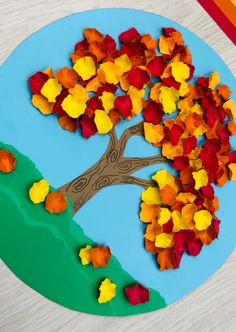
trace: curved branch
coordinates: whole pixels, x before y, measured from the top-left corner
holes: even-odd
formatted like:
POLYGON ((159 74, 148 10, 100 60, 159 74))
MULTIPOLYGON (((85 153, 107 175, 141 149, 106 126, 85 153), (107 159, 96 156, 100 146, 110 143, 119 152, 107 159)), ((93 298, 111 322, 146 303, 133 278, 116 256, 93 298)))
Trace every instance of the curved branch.
POLYGON ((162 163, 168 160, 167 159, 161 155, 154 155, 156 156, 146 157, 142 157, 138 158, 134 157, 122 157, 122 159, 115 165, 115 169, 121 174, 130 174, 140 169, 154 164, 161 163, 162 163))
POLYGON ((144 136, 144 128, 143 130, 144 121, 142 121, 137 124, 126 129, 121 136, 119 141, 120 147, 120 151, 121 155, 123 154, 126 146, 126 144, 129 138, 134 135, 143 136, 144 136))

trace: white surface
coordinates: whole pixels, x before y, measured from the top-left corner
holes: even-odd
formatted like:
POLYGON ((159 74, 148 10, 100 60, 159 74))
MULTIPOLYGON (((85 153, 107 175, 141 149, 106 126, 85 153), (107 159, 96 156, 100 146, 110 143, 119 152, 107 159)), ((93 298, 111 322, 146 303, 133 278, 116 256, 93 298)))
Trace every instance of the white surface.
MULTIPOLYGON (((31 332, 42 331, 83 331, 109 332, 116 331, 141 331, 182 332, 189 331, 198 332, 219 331, 232 332, 236 331, 236 285, 235 281, 236 271, 236 250, 221 269, 206 283, 177 303, 163 310, 143 315, 122 318, 102 317, 89 315, 71 311, 49 301, 25 285, 12 274, 0 260, 0 332, 27 331, 31 332)), ((141 1, 89 0, 78 1, 74 0, 0 0, 0 63, 4 61, 11 51, 23 40, 33 32, 47 24, 57 19, 75 12, 94 8, 113 7, 125 7, 141 9, 165 16, 183 25, 203 39, 220 55, 236 77, 236 48, 209 17, 195 0, 145 0, 141 1)))

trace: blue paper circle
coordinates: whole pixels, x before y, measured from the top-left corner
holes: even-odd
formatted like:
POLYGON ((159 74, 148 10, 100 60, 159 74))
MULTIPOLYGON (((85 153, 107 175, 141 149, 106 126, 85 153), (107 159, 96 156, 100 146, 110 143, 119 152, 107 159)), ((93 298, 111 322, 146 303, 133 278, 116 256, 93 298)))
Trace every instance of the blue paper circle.
MULTIPOLYGON (((61 129, 53 116, 46 118, 33 107, 30 101, 31 97, 27 84, 27 78, 37 70, 42 70, 50 66, 55 70, 70 64, 69 56, 73 49, 74 44, 82 38, 82 30, 87 27, 95 27, 103 33, 108 33, 116 39, 120 32, 134 26, 142 33, 149 33, 156 38, 160 33, 162 27, 173 27, 181 31, 184 39, 189 47, 193 57, 193 63, 196 68, 195 76, 207 75, 212 71, 218 71, 221 77, 221 81, 234 89, 236 82, 229 69, 218 55, 204 42, 188 30, 173 22, 163 17, 142 11, 126 9, 103 9, 84 12, 69 16, 52 23, 33 34, 16 48, 0 68, 0 140, 14 146, 33 161, 44 176, 54 187, 58 187, 76 177, 98 160, 105 149, 108 142, 108 137, 97 135, 88 140, 84 140, 79 134, 72 134, 61 129)), ((217 188, 216 193, 219 198, 220 210, 216 213, 221 222, 219 238, 209 246, 204 246, 200 255, 195 258, 184 255, 179 269, 160 272, 157 267, 154 257, 143 248, 143 226, 138 217, 141 188, 129 185, 112 186, 102 190, 85 205, 75 217, 75 220, 94 241, 108 243, 113 254, 118 258, 124 269, 140 282, 159 291, 168 304, 178 300, 208 279, 221 265, 232 251, 235 245, 236 224, 234 220, 234 199, 236 192, 235 183, 231 182, 221 188, 217 188)), ((154 149, 141 138, 132 138, 127 147, 126 155, 135 156, 148 156, 154 153, 154 149)), ((141 177, 149 178, 157 169, 169 166, 164 165, 152 166, 135 173, 141 177)), ((124 129, 139 121, 141 115, 132 120, 124 122, 117 126, 118 137, 124 129)), ((236 140, 232 139, 232 145, 236 146, 236 140)), ((235 90, 232 96, 236 100, 235 90)))

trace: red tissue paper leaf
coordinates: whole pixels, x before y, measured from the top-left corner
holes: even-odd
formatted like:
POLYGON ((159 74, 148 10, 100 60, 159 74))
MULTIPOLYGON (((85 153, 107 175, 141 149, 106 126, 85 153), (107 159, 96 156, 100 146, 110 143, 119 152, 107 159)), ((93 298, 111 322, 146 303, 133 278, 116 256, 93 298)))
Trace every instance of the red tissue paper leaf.
POLYGON ((87 109, 88 109, 94 112, 95 110, 100 109, 98 110, 103 110, 103 107, 100 100, 99 100, 97 96, 92 96, 94 97, 91 97, 87 103, 87 109))
POLYGON ((162 229, 163 227, 163 232, 166 233, 171 233, 173 229, 173 222, 171 218, 169 221, 164 224, 163 223, 162 229))
POLYGON ((151 123, 155 124, 159 124, 162 120, 164 113, 162 105, 159 103, 154 102, 156 101, 151 101, 145 108, 143 114, 145 121, 151 123))
POLYGON ((210 199, 213 199, 214 197, 214 190, 211 184, 209 184, 206 186, 201 187, 201 191, 204 197, 206 197, 210 199))
POLYGON ((75 44, 74 49, 75 52, 80 49, 88 50, 89 46, 87 40, 85 39, 83 40, 82 40, 75 44))
POLYGON ((193 135, 185 139, 183 144, 184 150, 184 154, 186 155, 190 154, 191 151, 196 148, 197 140, 195 136, 193 135))
POLYGON ((83 115, 81 119, 80 118, 79 124, 81 128, 81 132, 83 137, 86 138, 88 138, 97 133, 97 129, 95 124, 93 118, 88 117, 88 115, 84 114, 83 115))
POLYGON ((190 256, 197 256, 200 252, 202 248, 203 244, 201 240, 199 239, 195 239, 189 242, 187 247, 187 251, 190 256))
POLYGON ((173 87, 177 90, 179 90, 181 85, 180 83, 175 80, 175 79, 171 76, 167 78, 163 78, 162 81, 163 84, 168 87, 173 87))
POLYGON ((33 94, 40 94, 42 88, 45 83, 49 78, 50 77, 46 74, 40 71, 37 72, 31 76, 30 76, 28 80, 30 89, 32 93, 33 94))
POLYGON ((65 98, 69 93, 67 89, 62 89, 61 93, 56 97, 56 101, 53 105, 52 111, 53 113, 58 115, 60 116, 64 114, 65 113, 61 106, 62 103, 65 98))
POLYGON ((186 156, 178 156, 180 157, 175 157, 172 164, 172 167, 177 170, 182 170, 188 167, 189 165, 189 158, 186 156))
POLYGON ((202 86, 200 87, 208 88, 209 83, 209 79, 206 77, 199 77, 197 80, 197 85, 202 86))
POLYGON ((139 90, 141 90, 145 84, 146 84, 149 82, 150 78, 147 72, 147 71, 144 70, 138 67, 134 68, 134 66, 129 72, 127 78, 130 84, 134 86, 139 90))
POLYGON ((195 67, 191 64, 187 64, 187 66, 188 66, 190 70, 190 74, 187 80, 188 81, 192 79, 193 78, 194 70, 195 72, 195 67))
POLYGON ((162 30, 163 34, 165 37, 169 37, 171 33, 176 31, 173 27, 169 27, 167 28, 163 27, 162 30))
POLYGON ((134 27, 131 28, 123 32, 119 35, 119 40, 123 43, 128 43, 135 39, 138 40, 142 37, 141 36, 138 32, 134 27))
POLYGON ((151 74, 151 76, 156 76, 160 77, 162 75, 167 64, 165 58, 162 56, 155 56, 152 60, 148 62, 147 67, 151 74))
POLYGON ((133 108, 131 99, 129 95, 124 95, 120 96, 117 96, 114 102, 114 106, 118 109, 120 114, 125 118, 127 118, 131 116, 132 114, 132 108, 133 108))
POLYGON ((173 124, 170 130, 169 131, 169 136, 171 144, 175 146, 178 144, 180 138, 184 131, 182 127, 176 124, 173 124))
POLYGON ((138 283, 134 286, 130 288, 128 287, 127 286, 124 290, 125 294, 128 299, 130 304, 133 305, 135 305, 147 302, 149 301, 149 290, 138 283))
POLYGON ((105 49, 110 51, 114 51, 116 48, 116 43, 114 39, 109 35, 107 34, 104 39, 104 41, 105 49))
POLYGON ((117 88, 117 86, 113 84, 107 83, 106 84, 100 87, 98 87, 97 92, 97 96, 103 95, 102 94, 104 91, 109 92, 114 94, 116 92, 117 88))

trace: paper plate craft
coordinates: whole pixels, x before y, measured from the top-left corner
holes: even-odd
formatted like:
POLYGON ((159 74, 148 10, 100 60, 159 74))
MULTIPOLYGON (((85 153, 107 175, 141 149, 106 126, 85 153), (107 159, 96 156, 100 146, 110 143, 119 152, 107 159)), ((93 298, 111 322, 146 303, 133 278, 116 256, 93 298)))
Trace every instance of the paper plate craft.
POLYGON ((20 45, 1 66, 0 98, 1 102, 0 145, 0 257, 22 281, 49 299, 71 309, 98 315, 123 316, 147 312, 163 308, 179 299, 199 285, 218 269, 234 248, 236 227, 232 219, 236 177, 235 124, 236 110, 234 86, 235 80, 223 61, 203 42, 184 28, 162 17, 148 13, 125 9, 103 9, 76 14, 55 22, 35 33, 20 45))

